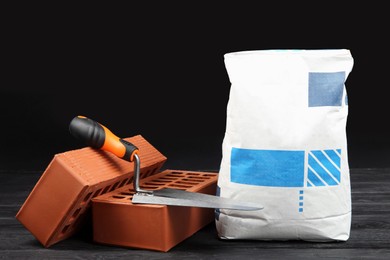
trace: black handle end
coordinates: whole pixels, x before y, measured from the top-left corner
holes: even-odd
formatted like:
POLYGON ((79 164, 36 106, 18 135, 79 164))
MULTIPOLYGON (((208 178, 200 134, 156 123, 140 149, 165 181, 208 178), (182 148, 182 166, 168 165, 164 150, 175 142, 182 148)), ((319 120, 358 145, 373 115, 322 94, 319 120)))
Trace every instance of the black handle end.
POLYGON ((98 123, 86 117, 82 116, 75 116, 71 121, 69 126, 69 130, 72 135, 76 138, 82 141, 87 145, 98 149, 102 147, 104 143, 105 139, 105 132, 102 126, 98 123))

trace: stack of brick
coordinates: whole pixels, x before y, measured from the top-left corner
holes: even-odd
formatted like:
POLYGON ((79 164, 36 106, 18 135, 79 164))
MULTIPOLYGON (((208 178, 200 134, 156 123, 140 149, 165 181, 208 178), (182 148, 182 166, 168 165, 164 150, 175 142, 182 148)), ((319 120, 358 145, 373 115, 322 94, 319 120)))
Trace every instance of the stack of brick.
MULTIPOLYGON (((96 242, 106 244, 163 251, 167 251, 209 223, 213 220, 213 209, 156 205, 135 205, 131 204, 132 185, 134 170, 134 163, 125 161, 106 151, 86 147, 57 154, 53 158, 32 190, 16 215, 17 220, 24 225, 41 244, 47 248, 73 235, 89 222, 93 223, 93 237, 96 242), (137 236, 132 235, 135 229, 137 236)), ((170 187, 211 194, 215 194, 217 178, 216 173, 176 171, 160 171, 167 158, 156 149, 140 135, 123 139, 134 144, 139 148, 141 185, 151 189, 157 189, 166 185, 170 187)))

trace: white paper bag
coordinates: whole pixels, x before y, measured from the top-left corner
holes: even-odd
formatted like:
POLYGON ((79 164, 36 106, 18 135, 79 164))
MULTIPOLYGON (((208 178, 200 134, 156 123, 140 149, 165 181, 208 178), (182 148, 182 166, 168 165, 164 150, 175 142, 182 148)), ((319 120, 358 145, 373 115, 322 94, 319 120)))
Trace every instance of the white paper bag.
POLYGON ((353 67, 353 59, 348 49, 326 49, 322 50, 257 50, 228 53, 223 56, 231 85, 227 111, 226 130, 222 147, 222 158, 218 180, 218 196, 258 203, 264 206, 264 210, 256 211, 216 210, 216 224, 218 236, 223 239, 286 240, 328 241, 335 240, 344 241, 349 238, 351 221, 351 199, 346 130, 348 103, 345 82, 353 67))

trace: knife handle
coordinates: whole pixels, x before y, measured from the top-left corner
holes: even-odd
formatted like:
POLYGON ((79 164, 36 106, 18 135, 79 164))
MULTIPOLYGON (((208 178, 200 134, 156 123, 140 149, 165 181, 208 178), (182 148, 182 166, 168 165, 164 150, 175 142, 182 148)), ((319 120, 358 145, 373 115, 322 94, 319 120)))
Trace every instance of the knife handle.
POLYGON ((131 143, 117 136, 111 132, 108 128, 101 124, 91 119, 84 116, 75 116, 71 121, 69 126, 69 130, 72 135, 76 138, 84 142, 89 146, 93 148, 99 149, 111 152, 118 157, 131 162, 134 160, 134 155, 138 152, 138 148, 131 143))

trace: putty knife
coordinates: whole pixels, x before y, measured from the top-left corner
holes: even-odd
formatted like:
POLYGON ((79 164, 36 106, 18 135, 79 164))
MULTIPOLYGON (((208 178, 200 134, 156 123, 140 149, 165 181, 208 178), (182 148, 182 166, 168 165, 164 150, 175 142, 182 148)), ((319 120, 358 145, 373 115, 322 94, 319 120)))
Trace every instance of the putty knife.
POLYGON ((132 199, 132 203, 147 204, 155 204, 177 206, 184 206, 223 209, 240 210, 250 211, 263 209, 263 206, 256 204, 247 202, 235 201, 231 199, 212 195, 175 189, 165 188, 158 190, 144 190, 139 187, 140 163, 140 159, 138 155, 138 148, 131 143, 113 134, 108 128, 93 120, 84 116, 75 116, 72 120, 69 126, 70 133, 76 138, 81 140, 91 147, 108 151, 120 158, 130 162, 134 162, 134 179, 133 183, 135 193, 132 199))

